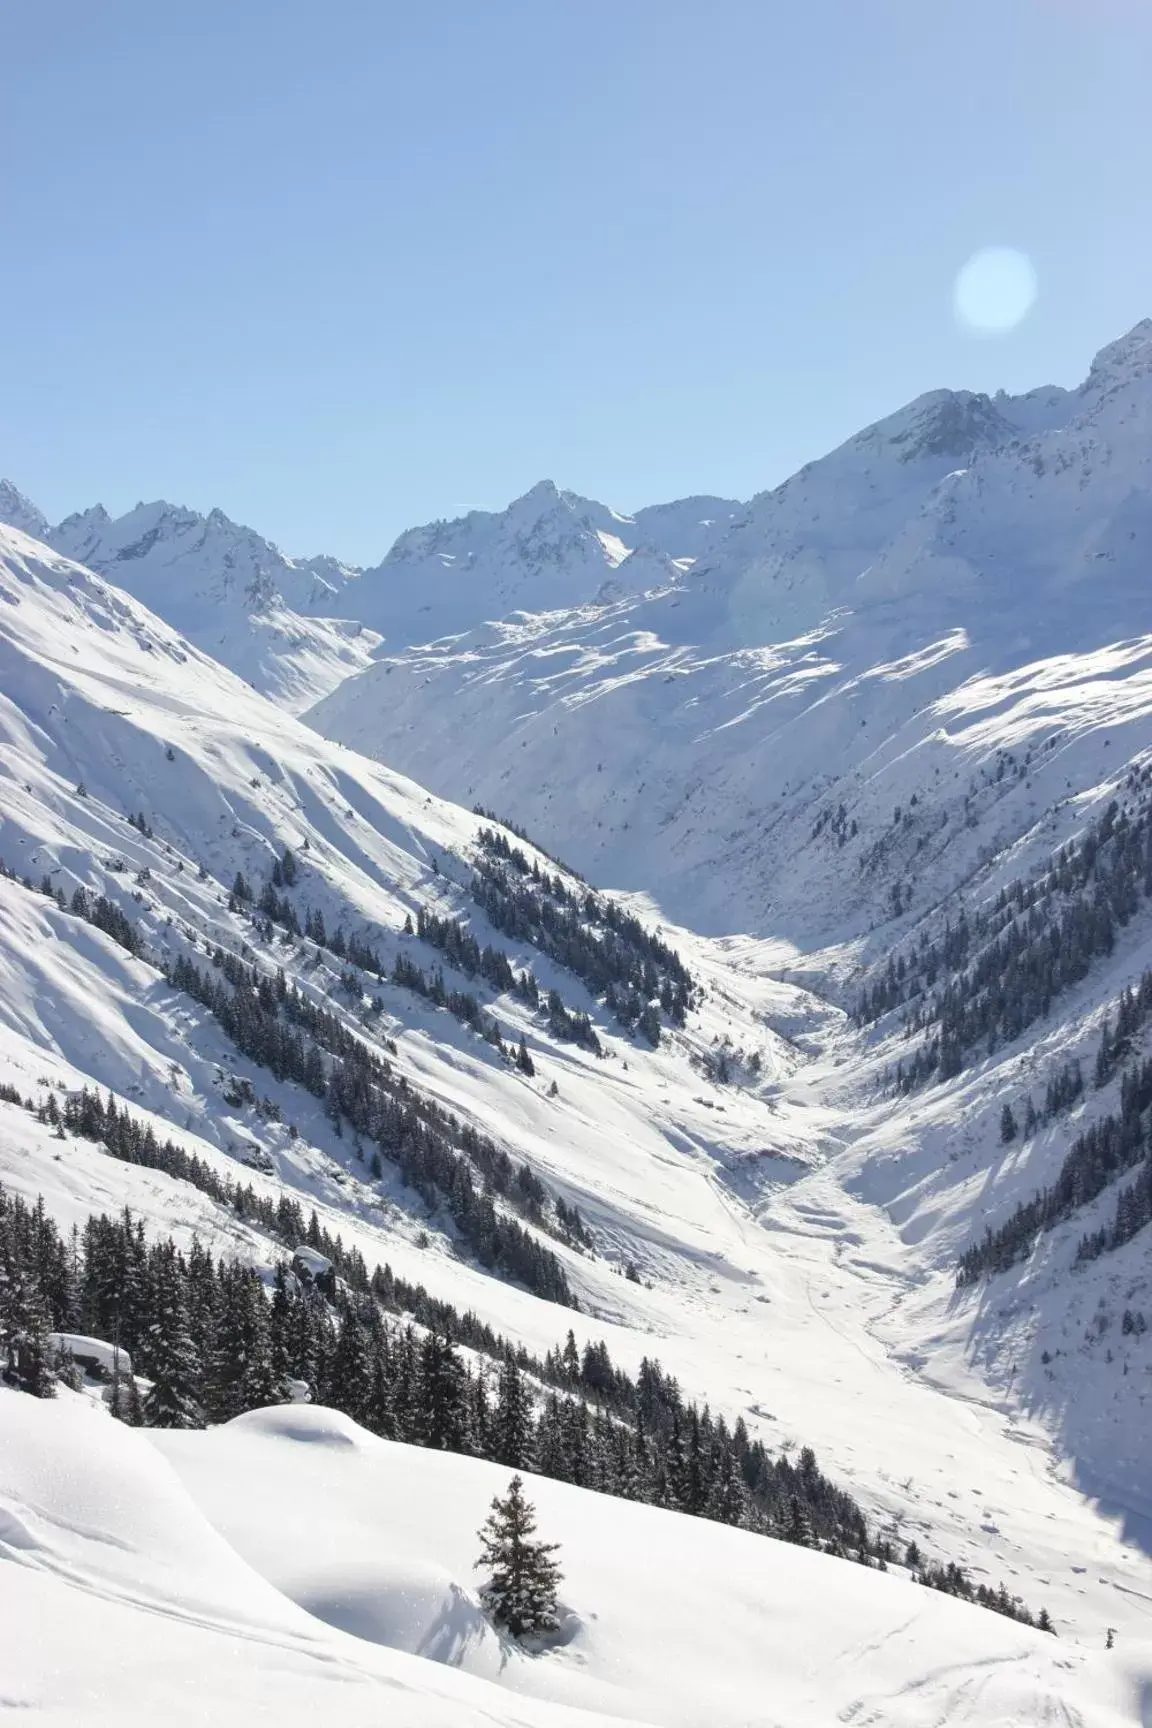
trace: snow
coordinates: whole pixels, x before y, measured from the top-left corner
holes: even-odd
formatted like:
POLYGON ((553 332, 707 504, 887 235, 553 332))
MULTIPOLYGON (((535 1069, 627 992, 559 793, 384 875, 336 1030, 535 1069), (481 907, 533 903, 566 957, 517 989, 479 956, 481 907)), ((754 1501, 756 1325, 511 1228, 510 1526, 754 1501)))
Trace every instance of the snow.
POLYGON ((141 505, 115 520, 99 505, 70 517, 54 528, 9 482, 0 482, 0 519, 99 571, 164 616, 184 637, 295 712, 305 708, 330 691, 343 678, 366 668, 380 637, 358 623, 337 616, 342 590, 354 586, 358 573, 330 558, 292 560, 273 544, 214 509, 207 516, 162 502, 141 505))
MULTIPOLYGON (((1152 1569, 1140 1531, 1141 1369, 1109 1384, 1110 1422, 1072 1431, 1082 1476, 1107 1485, 1099 1508, 1070 1479, 1059 1411, 1029 1395, 1028 1376, 1003 1377, 1023 1348, 1018 1316, 982 1316, 952 1299, 952 1257, 967 1233, 982 1228, 980 1171, 995 1167, 999 1076, 968 1080, 893 1109, 868 1091, 883 1048, 864 1063, 839 1010, 772 974, 804 960, 787 942, 711 941, 669 926, 654 903, 633 903, 662 924, 707 991, 685 1034, 649 1052, 621 1036, 570 979, 528 952, 540 975, 592 1010, 608 1054, 601 1060, 554 1042, 515 1000, 492 1002, 510 1038, 526 1031, 540 1066, 530 1082, 445 1014, 386 984, 382 1030, 397 1038, 399 1071, 523 1158, 591 1222, 599 1248, 593 1259, 556 1246, 585 1310, 577 1316, 492 1279, 459 1255, 450 1233, 389 1178, 377 1184, 312 1100, 260 1073, 253 1081, 281 1107, 282 1123, 226 1102, 237 1054, 155 971, 45 899, 0 881, 0 1059, 24 1095, 95 1082, 212 1164, 274 1195, 286 1187, 363 1253, 543 1352, 573 1323, 580 1341, 602 1337, 625 1368, 655 1353, 693 1395, 745 1420, 773 1446, 807 1443, 880 1520, 896 1519, 930 1549, 1047 1605, 1068 1640, 1097 1645, 1107 1624, 1134 1636, 1152 1589, 1152 1569), (760 1080, 720 1088, 703 1078, 699 1063, 721 1037, 763 1054, 760 1080), (946 1151, 957 1117, 972 1154, 954 1162, 946 1151), (255 1145, 269 1156, 274 1175, 246 1166, 255 1145), (919 1169, 917 1189, 891 1177, 919 1169), (619 1274, 632 1261, 643 1283, 619 1274)), ((285 843, 301 860, 302 900, 397 952, 404 916, 422 902, 465 913, 486 934, 461 888, 478 819, 292 721, 109 585, 13 533, 6 538, 0 612, 0 855, 37 881, 46 869, 68 895, 79 881, 123 897, 154 953, 247 943, 261 966, 283 965, 306 992, 336 991, 336 978, 275 940, 269 949, 223 902, 238 867, 258 882, 285 843), (127 826, 122 812, 145 808, 154 837, 127 826)), ((112 1161, 84 1142, 61 1143, 15 1106, 1 1105, 0 1180, 45 1201, 66 1227, 93 1211, 131 1205, 148 1226, 268 1265, 283 1252, 183 1184, 112 1161)), ((1037 1300, 1071 1342, 1081 1285, 1065 1278, 1037 1300)), ((1069 1347, 1060 1369, 1073 1377, 1082 1358, 1069 1347)), ((1113 660, 1100 684, 1117 687, 1113 660)))
POLYGON ((0 1388, 0 1619, 6 1635, 0 1699, 26 1722, 103 1728, 156 1722, 307 1728, 336 1712, 346 1728, 374 1728, 383 1719, 421 1728, 575 1728, 588 1718, 510 1698, 463 1674, 343 1635, 294 1605, 246 1564, 208 1522, 147 1436, 125 1428, 85 1400, 65 1395, 47 1404, 0 1388))
POLYGON ((67 1393, 48 1404, 0 1390, 0 1611, 7 1634, 3 1697, 32 1721, 278 1723, 294 1728, 336 1711, 351 1728, 392 1717, 421 1728, 434 1724, 606 1728, 615 1721, 724 1728, 755 1721, 781 1728, 860 1720, 906 1728, 925 1723, 1046 1724, 1056 1720, 1103 1728, 1136 1723, 1148 1647, 1089 1653, 889 1577, 743 1533, 528 1477, 544 1533, 562 1544, 562 1628, 551 1648, 532 1656, 497 1638, 478 1608, 475 1532, 507 1474, 491 1464, 379 1442, 333 1412, 295 1407, 252 1414, 213 1432, 186 1435, 132 1431, 67 1393))
MULTIPOLYGON (((1109 1004, 1152 960, 1149 911, 1047 1020, 947 1083, 894 1099, 878 1082, 902 1047, 890 1025, 861 1034, 845 1019, 864 965, 1032 869, 1118 795, 1128 762, 1152 752, 1152 637, 1145 633, 1150 336, 1143 325, 1100 355, 1081 391, 923 398, 748 506, 697 498, 624 517, 545 482, 508 508, 406 534, 375 573, 293 562, 224 519, 146 505, 115 525, 99 510, 61 526, 110 573, 91 573, 18 530, 44 531, 28 501, 1 492, 0 693, 0 856, 22 876, 112 893, 146 937, 140 960, 20 884, 0 879, 0 1075, 28 1095, 98 1083, 221 1172, 298 1198, 348 1243, 536 1350, 602 1336, 624 1368, 655 1354, 688 1391, 778 1446, 807 1444, 879 1522, 1053 1613, 1058 1644, 880 1575, 545 1482, 532 1483, 546 1531, 564 1542, 572 1636, 542 1659, 499 1656, 477 1613, 471 1537, 501 1476, 484 1464, 391 1448, 308 1406, 163 1445, 193 1497, 166 1476, 155 1530, 133 1535, 142 1580, 215 1524, 229 1560, 189 1562, 190 1590, 223 1606, 190 1620, 172 1583, 149 1585, 166 1630, 139 1696, 159 1709, 166 1648, 175 1670, 237 1672, 208 1703, 255 1720, 301 1721, 331 1699, 379 1719, 381 1687, 407 1686, 405 1720, 555 1721, 563 1710, 657 1722, 1132 1722, 1146 1718, 1152 1519, 1147 1436, 1152 1336, 1120 1334, 1123 1307, 1152 1311, 1146 1240, 1073 1271, 1075 1242, 1114 1205, 1110 1190, 1006 1276, 957 1293, 956 1253, 1048 1179, 1081 1126, 1115 1104, 1118 1080, 1025 1144, 999 1145, 998 1113, 1074 1055, 1091 1060, 1109 1004), (260 936, 225 904, 237 868, 259 883, 286 844, 301 864, 300 904, 426 966, 435 958, 402 928, 421 904, 468 919, 481 942, 494 937, 466 894, 477 801, 508 814, 665 932, 704 987, 686 1030, 650 1052, 623 1036, 571 975, 495 937, 596 1020, 604 1059, 557 1042, 514 998, 485 1001, 510 1040, 526 1034, 539 1070, 529 1081, 445 1013, 386 983, 379 1017, 342 996, 328 964, 260 936), (158 962, 221 944, 332 1004, 371 1039, 395 1038, 399 1072, 532 1165, 594 1228, 595 1256, 556 1247, 583 1308, 561 1310, 485 1275, 391 1174, 377 1182, 311 1099, 244 1064, 208 1018, 167 987, 158 962), (372 622, 349 659, 291 633, 346 609, 372 622), (703 1068, 724 1039, 762 1061, 722 1087, 703 1068), (235 1071, 280 1108, 281 1122, 228 1099, 235 1071), (273 1635, 237 1633, 249 1586, 273 1635), (223 579, 245 545, 254 592, 223 579), (335 688, 305 726, 284 709, 335 688), (845 806, 844 840, 818 822, 845 806)), ((63 1226, 129 1204, 148 1227, 268 1266, 285 1252, 184 1184, 115 1161, 0 1102, 0 1182, 45 1204, 63 1226)), ((21 1614, 63 1624, 75 1595, 93 1618, 76 1632, 100 1722, 115 1698, 106 1642, 138 1637, 124 1579, 106 1591, 89 1541, 35 1572, 21 1614)), ((81 1684, 47 1654, 26 1695, 79 1720, 81 1684)), ((63 1459, 101 1416, 64 1397, 52 1409, 63 1459)), ((0 1393, 0 1470, 14 1459, 10 1411, 31 1402, 0 1393)), ((100 1450, 92 1493, 138 1466, 100 1450)), ((110 1487, 76 1526, 115 1522, 110 1487)))
POLYGON ((323 1276, 332 1270, 332 1262, 322 1254, 305 1245, 296 1248, 293 1252, 292 1258, 295 1265, 314 1279, 323 1276))
POLYGON ((634 523, 602 505, 542 481, 501 513, 475 511, 455 522, 440 522, 403 533, 380 565, 367 571, 341 597, 342 610, 381 632, 390 648, 462 633, 519 611, 529 616, 592 602, 605 591, 637 593, 668 582, 675 574, 667 552, 658 544, 641 543, 634 523))
POLYGON ((123 1348, 107 1341, 80 1334, 62 1332, 49 1334, 50 1343, 53 1348, 69 1353, 79 1364, 86 1368, 93 1364, 110 1377, 118 1371, 123 1374, 132 1374, 131 1355, 123 1348))

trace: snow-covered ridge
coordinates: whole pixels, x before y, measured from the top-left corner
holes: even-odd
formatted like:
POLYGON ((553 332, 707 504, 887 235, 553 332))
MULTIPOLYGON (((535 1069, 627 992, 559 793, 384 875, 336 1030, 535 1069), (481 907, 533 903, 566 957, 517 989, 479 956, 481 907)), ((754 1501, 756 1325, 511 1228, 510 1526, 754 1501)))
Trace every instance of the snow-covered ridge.
POLYGON ((517 612, 534 614, 583 605, 622 592, 636 593, 668 583, 679 575, 668 552, 643 540, 639 522, 546 481, 540 482, 502 512, 473 512, 459 520, 435 523, 403 533, 380 565, 365 572, 356 588, 345 593, 343 602, 396 646, 453 635, 517 612))
POLYGON ((69 517, 54 527, 7 482, 0 483, 0 519, 109 577, 160 615, 191 641, 294 711, 309 705, 349 675, 368 666, 378 636, 340 615, 343 589, 355 583, 358 572, 328 557, 292 560, 269 541, 214 509, 206 515, 162 502, 142 504, 115 520, 99 505, 69 517))
MULTIPOLYGON (((669 585, 699 562, 707 571, 737 564, 792 563, 820 533, 821 506, 834 494, 863 520, 841 552, 851 562, 880 541, 945 470, 943 465, 1058 423, 1073 393, 1044 389, 1013 399, 939 390, 924 396, 779 487, 743 505, 712 497, 691 498, 623 514, 543 480, 501 512, 478 511, 402 533, 382 563, 362 573, 329 558, 296 559, 215 509, 206 515, 164 503, 141 504, 114 522, 99 504, 53 526, 9 481, 0 484, 0 518, 108 574, 262 690, 298 709, 365 664, 379 631, 394 648, 456 634, 515 613, 549 613, 669 585), (322 621, 331 616, 365 627, 352 649, 322 621)), ((1126 364, 1122 343, 1097 362, 1111 374, 1126 364)))

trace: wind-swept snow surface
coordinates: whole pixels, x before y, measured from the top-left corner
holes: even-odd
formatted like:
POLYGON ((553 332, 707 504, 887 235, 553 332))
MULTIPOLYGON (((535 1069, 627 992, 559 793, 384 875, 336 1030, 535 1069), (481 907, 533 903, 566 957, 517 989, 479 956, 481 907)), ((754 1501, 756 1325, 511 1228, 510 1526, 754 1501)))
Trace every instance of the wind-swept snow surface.
POLYGON ((0 1705, 27 1723, 55 1728, 143 1728, 146 1724, 313 1727, 317 1720, 334 1719, 350 1728, 376 1728, 384 1720, 417 1728, 571 1728, 608 1721, 514 1697, 444 1667, 348 1637, 298 1608, 251 1569, 213 1529, 150 1441, 70 1395, 47 1404, 0 1388, 0 1622, 5 1630, 0 1705))
POLYGON ((184 1436, 130 1431, 71 1394, 47 1404, 0 1389, 0 1612, 6 1632, 3 1701, 33 1723, 277 1723, 308 1728, 322 1712, 356 1728, 391 1718, 421 1728, 497 1723, 507 1728, 607 1728, 612 1722, 798 1728, 839 1720, 918 1728, 924 1723, 1040 1726, 1057 1720, 1101 1728, 1139 1723, 1140 1652, 1087 1654, 903 1582, 762 1539, 529 1477, 543 1529, 563 1546, 563 1625, 553 1647, 530 1656, 497 1637, 478 1609, 475 1530, 507 1475, 493 1465, 379 1442, 333 1412, 302 1407, 253 1414, 214 1432, 184 1436))

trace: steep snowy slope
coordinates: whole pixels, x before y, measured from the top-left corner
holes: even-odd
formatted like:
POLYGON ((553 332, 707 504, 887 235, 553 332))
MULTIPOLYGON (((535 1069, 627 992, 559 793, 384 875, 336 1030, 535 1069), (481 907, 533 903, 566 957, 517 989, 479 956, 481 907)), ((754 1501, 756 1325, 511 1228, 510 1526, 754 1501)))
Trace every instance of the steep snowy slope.
MULTIPOLYGON (((446 961, 434 946, 403 932, 422 909, 467 916, 479 939, 498 942, 576 1009, 595 1016, 602 1053, 555 1037, 544 1014, 506 991, 480 990, 507 1040, 528 1037, 540 1071, 533 1084, 486 1040, 413 990, 372 978, 378 1039, 411 1030, 411 1060, 427 1085, 560 1174, 569 1161, 584 1203, 615 1227, 598 1172, 582 1161, 607 1131, 624 1149, 613 1184, 639 1219, 651 1205, 650 1158, 673 1134, 684 1148, 683 1195, 672 1203, 702 1250, 710 1232, 709 1174, 760 1149, 766 1126, 759 1096, 717 1130, 715 1110, 700 1099, 702 1058, 723 1035, 761 1056, 759 1088, 768 1091, 798 1058, 761 1018, 778 1009, 786 1024, 806 1017, 805 998, 790 987, 758 986, 737 1002, 718 995, 655 1052, 624 1033, 575 977, 526 944, 498 936, 466 891, 479 821, 289 720, 99 578, 10 533, 0 592, 0 719, 3 731, 0 855, 17 874, 50 881, 69 903, 77 887, 111 895, 125 906, 157 961, 221 945, 285 970, 313 993, 338 984, 342 959, 270 929, 265 938, 247 906, 224 906, 239 871, 260 890, 287 845, 299 860, 298 910, 374 948, 390 976, 399 954, 425 967, 446 961), (586 1102, 567 1103, 568 1085, 603 1100, 589 1121, 586 1102), (546 1094, 554 1077, 564 1089, 559 1103, 546 1094)), ((170 1105, 174 1050, 166 1009, 139 962, 88 934, 82 949, 103 972, 99 985, 45 936, 74 945, 76 921, 50 901, 0 883, 11 921, 9 954, 23 981, 9 980, 4 1011, 83 1070, 91 998, 145 991, 128 1052, 104 1050, 99 1078, 122 1091, 130 1081, 152 1107, 170 1105)), ((772 1138, 782 1149, 802 1139, 785 1112, 772 1122, 772 1138)), ((219 1098, 197 1099, 195 1086, 183 1109, 210 1117, 219 1098)), ((720 964, 713 955, 692 951, 706 979, 720 964)), ((310 1107, 323 1137, 324 1111, 310 1107)))
MULTIPOLYGON (((1145 587, 1152 471, 1152 325, 1144 323, 1101 353, 1078 392, 1041 392, 1015 403, 927 401, 757 503, 768 552, 758 565, 739 525, 671 591, 389 658, 320 708, 315 722, 367 751, 380 747, 437 787, 505 811, 602 880, 646 888, 667 913, 726 937, 734 967, 799 980, 850 1009, 895 958, 903 964, 1020 880, 1027 884, 1117 802, 1135 813, 1152 737, 1145 587), (780 619, 800 634, 778 640, 780 619)), ((1135 1541, 1152 1547, 1146 1427, 1149 1388, 1147 1230, 1085 1262, 1080 1237, 1109 1231, 1150 1136, 1146 1102, 1124 1119, 1125 1153, 1098 1187, 1061 1171, 1099 1122, 1119 1117, 1149 1043, 1142 1029, 1098 1091, 1092 1075, 1105 1024, 1149 964, 1147 913, 1137 879, 1135 914, 1123 912, 1079 979, 1022 1026, 985 1028, 960 1071, 899 1092, 892 1078, 939 1028, 904 1030, 905 1001, 866 1032, 847 1029, 784 1089, 823 1111, 825 1169, 758 1205, 765 1226, 824 1239, 829 1253, 887 1268, 867 1323, 871 1338, 935 1384, 1037 1420, 1055 1440, 1061 1469, 1114 1509, 1135 1541), (1064 1181, 1077 1198, 1006 1267, 955 1291, 957 1258, 1064 1181), (1079 1062, 1084 1091, 1024 1132, 1028 1104, 1042 1112, 1050 1084, 1079 1062), (1015 1140, 1000 1138, 1005 1104, 1018 1120, 1015 1140)), ((995 987, 996 967, 979 986, 952 980, 968 1003, 995 987)), ((1109 861, 1087 893, 1105 895, 1109 861)))
POLYGON ((1019 398, 940 390, 926 394, 802 469, 774 490, 757 495, 702 556, 694 575, 701 588, 720 601, 716 625, 730 647, 782 640, 812 627, 834 607, 853 604, 855 579, 955 469, 975 463, 991 452, 1011 448, 1037 432, 1061 426, 1073 408, 1073 394, 1059 389, 1041 389, 1019 398))
POLYGON ((14 527, 41 540, 45 540, 50 532, 50 526, 43 513, 8 480, 0 479, 0 523, 14 527))
POLYGON ((6 481, 0 484, 0 521, 32 534, 111 579, 157 613, 202 650, 293 711, 303 709, 369 663, 379 637, 342 616, 344 588, 355 587, 356 572, 327 557, 292 561, 270 542, 215 510, 206 516, 161 502, 142 505, 114 520, 100 505, 66 519, 55 528, 6 481))
MULTIPOLYGON (((701 987, 683 1028, 665 1025, 657 1049, 625 1031, 568 967, 490 925, 467 888, 483 822, 290 720, 105 581, 10 533, 0 587, 0 855, 21 881, 0 880, 0 1054, 6 1083, 40 1103, 95 1081, 221 1174, 238 1174, 257 1194, 298 1196, 371 1265, 381 1262, 540 1354, 558 1346, 570 1324, 580 1345, 602 1339, 629 1373, 654 1352, 689 1392, 775 1447, 809 1444, 879 1523, 1049 1608, 1065 1638, 1099 1644, 1107 1624, 1135 1637, 1152 1587, 1152 1570, 1137 1537, 1081 1497, 1039 1425, 1007 1397, 999 1408, 963 1361, 972 1332, 958 1324, 943 1366, 957 1370, 945 1392, 925 1347, 941 1331, 940 1306, 951 1290, 954 1253, 981 1217, 978 1190, 948 1194, 952 1225, 933 1238, 929 1194, 903 1237, 893 1184, 867 1189, 892 1150, 887 1135, 924 1131, 879 1097, 868 1107, 857 1039, 837 1009, 769 976, 785 946, 709 941, 663 926, 701 987), (592 1253, 555 1231, 551 1201, 529 1233, 562 1267, 580 1311, 486 1267, 460 1215, 415 1193, 394 1162, 374 1173, 364 1147, 307 1088, 237 1049, 217 1017, 162 970, 181 959, 206 969, 215 947, 326 1008, 413 1089, 489 1136, 588 1221, 592 1253), (460 918, 591 1018, 602 1054, 560 1035, 544 1009, 454 971, 442 949, 403 926, 422 911, 460 918), (477 993, 503 1047, 394 977, 401 956, 477 993), (263 899, 288 846, 296 861, 290 895, 302 923, 322 913, 328 936, 303 940, 235 894, 238 871, 263 899), (77 888, 118 906, 139 937, 137 954, 73 908, 77 888), (355 990, 345 988, 350 940, 376 948, 385 977, 353 965, 355 990), (533 1075, 510 1059, 521 1034, 532 1050, 533 1075)), ((269 1266, 277 1251, 255 1228, 185 1181, 110 1158, 83 1138, 58 1139, 18 1105, 1 1105, 0 1183, 46 1203, 63 1225, 130 1204, 150 1225, 269 1266)), ((1139 1400, 1133 1374, 1122 1416, 1131 1435, 1139 1400)))

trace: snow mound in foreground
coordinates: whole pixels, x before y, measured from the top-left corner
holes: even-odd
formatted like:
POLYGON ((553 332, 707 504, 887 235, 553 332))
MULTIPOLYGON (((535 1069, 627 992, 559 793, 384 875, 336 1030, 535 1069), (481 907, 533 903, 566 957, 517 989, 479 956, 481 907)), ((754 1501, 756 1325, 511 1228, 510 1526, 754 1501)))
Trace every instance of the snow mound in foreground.
POLYGON ((18 1710, 28 1728, 203 1728, 313 1728, 318 1721, 338 1721, 341 1728, 378 1728, 382 1722, 432 1728, 611 1728, 608 1720, 518 1698, 451 1669, 344 1635, 312 1618, 261 1579, 209 1525, 147 1435, 124 1428, 83 1398, 65 1393, 46 1403, 0 1387, 0 1710, 18 1710))
POLYGON ((242 1434, 330 1447, 361 1447, 374 1444, 374 1438, 342 1412, 327 1407, 298 1404, 253 1411, 235 1418, 227 1426, 229 1430, 242 1434))
POLYGON ((535 1476, 527 1480, 543 1538, 560 1542, 562 1633, 552 1647, 533 1656, 496 1633, 478 1609, 477 1530, 511 1472, 487 1462, 382 1441, 322 1409, 259 1412, 206 1433, 152 1435, 208 1517, 249 1563, 290 1600, 348 1634, 459 1670, 514 1694, 672 1728, 781 1728, 845 1720, 912 1728, 925 1724, 1039 1725, 1059 1721, 1097 1728, 1141 1721, 1136 1684, 1152 1650, 1090 1653, 906 1581, 737 1530, 618 1500, 535 1476), (302 1437, 352 1431, 355 1445, 298 1444, 302 1437))
POLYGON ((475 1593, 462 1587, 444 1567, 409 1558, 395 1560, 387 1556, 330 1567, 316 1566, 301 1577, 292 1593, 298 1604, 318 1619, 356 1637, 497 1679, 502 1659, 501 1640, 485 1616, 475 1593))

